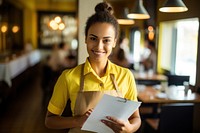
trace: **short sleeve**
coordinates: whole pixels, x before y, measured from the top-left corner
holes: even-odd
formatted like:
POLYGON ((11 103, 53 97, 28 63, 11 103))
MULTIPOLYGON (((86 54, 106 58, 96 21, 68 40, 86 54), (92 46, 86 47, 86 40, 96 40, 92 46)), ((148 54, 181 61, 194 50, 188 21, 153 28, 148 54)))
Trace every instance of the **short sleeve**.
POLYGON ((131 71, 129 70, 128 69, 127 73, 126 77, 127 75, 128 85, 128 90, 126 94, 125 93, 125 98, 128 98, 126 99, 137 101, 137 90, 136 86, 135 79, 131 71))
POLYGON ((65 76, 66 78, 66 73, 63 72, 59 77, 54 87, 54 90, 48 106, 48 111, 49 111, 54 114, 61 115, 64 110, 67 103, 68 97, 68 90, 67 85, 66 81, 67 83, 65 76))

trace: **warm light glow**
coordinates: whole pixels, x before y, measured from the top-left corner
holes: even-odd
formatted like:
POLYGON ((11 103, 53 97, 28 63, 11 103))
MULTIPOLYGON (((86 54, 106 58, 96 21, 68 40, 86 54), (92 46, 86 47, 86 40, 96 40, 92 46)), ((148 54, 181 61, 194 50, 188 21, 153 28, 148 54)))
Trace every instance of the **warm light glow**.
POLYGON ((154 32, 149 32, 148 35, 149 40, 154 40, 154 32))
POLYGON ((150 40, 154 40, 154 37, 155 35, 153 26, 148 26, 148 39, 150 40))
POLYGON ((182 0, 166 0, 163 5, 159 10, 159 11, 164 12, 171 13, 184 12, 188 10, 188 9, 182 0))
POLYGON ((148 31, 150 32, 154 30, 154 29, 152 26, 148 26, 148 31))
POLYGON ((9 28, 5 25, 4 24, 1 28, 1 30, 4 34, 7 30, 9 28))
POLYGON ((171 13, 175 12, 173 13, 178 12, 184 12, 188 10, 188 8, 186 7, 163 7, 158 10, 162 12, 167 12, 171 13))
POLYGON ((19 31, 19 27, 17 26, 13 26, 12 31, 13 33, 17 33, 19 31))
POLYGON ((60 29, 58 30, 63 30, 65 28, 65 24, 64 23, 60 23, 58 28, 60 29))
POLYGON ((143 0, 136 0, 135 3, 135 5, 132 11, 128 13, 127 17, 131 19, 149 19, 150 17, 150 16, 143 5, 143 0))
POLYGON ((117 20, 120 25, 133 25, 135 23, 134 20, 128 19, 119 19, 117 20))
POLYGON ((57 30, 58 28, 58 24, 53 20, 50 21, 50 26, 53 30, 57 30))
POLYGON ((65 25, 62 21, 61 17, 60 16, 56 16, 53 20, 50 21, 49 26, 54 30, 64 30, 65 29, 65 25))
POLYGON ((131 13, 127 15, 128 18, 133 19, 149 19, 151 17, 147 14, 141 14, 131 13))
POLYGON ((56 16, 54 20, 56 23, 60 23, 61 21, 61 20, 60 16, 56 16))

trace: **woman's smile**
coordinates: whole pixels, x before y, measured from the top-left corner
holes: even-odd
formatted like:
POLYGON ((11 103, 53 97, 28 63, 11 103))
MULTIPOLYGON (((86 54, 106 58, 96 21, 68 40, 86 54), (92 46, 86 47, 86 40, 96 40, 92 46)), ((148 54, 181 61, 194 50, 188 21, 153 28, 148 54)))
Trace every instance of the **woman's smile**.
POLYGON ((116 40, 115 37, 115 31, 112 25, 107 23, 96 23, 89 28, 88 32, 88 36, 86 38, 87 49, 88 51, 90 61, 95 61, 96 63, 97 59, 99 61, 107 61, 108 57, 110 54, 113 48, 114 47, 115 47, 116 40))
POLYGON ((107 53, 105 51, 99 50, 92 50, 93 53, 98 56, 105 55, 107 53))

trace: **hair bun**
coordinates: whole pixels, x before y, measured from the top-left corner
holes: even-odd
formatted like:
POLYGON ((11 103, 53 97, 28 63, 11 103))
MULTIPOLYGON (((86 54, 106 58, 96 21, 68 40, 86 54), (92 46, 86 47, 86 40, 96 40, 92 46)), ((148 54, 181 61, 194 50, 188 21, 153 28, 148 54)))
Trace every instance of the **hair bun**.
POLYGON ((96 5, 95 10, 96 13, 103 12, 107 12, 111 14, 115 13, 114 12, 112 7, 109 3, 105 2, 101 2, 103 3, 98 3, 100 4, 96 5))

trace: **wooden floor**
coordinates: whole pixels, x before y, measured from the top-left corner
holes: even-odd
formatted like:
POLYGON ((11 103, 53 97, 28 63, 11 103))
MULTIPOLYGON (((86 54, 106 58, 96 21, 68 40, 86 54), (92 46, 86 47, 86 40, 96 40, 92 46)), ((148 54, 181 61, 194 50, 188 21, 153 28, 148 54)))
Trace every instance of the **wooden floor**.
POLYGON ((28 82, 22 87, 20 89, 16 94, 8 103, 6 106, 3 106, 3 111, 1 108, 0 121, 0 133, 64 133, 67 131, 63 130, 59 130, 47 129, 44 124, 45 115, 46 111, 46 105, 43 99, 43 94, 41 86, 41 77, 40 73, 36 73, 34 78, 29 81, 31 82, 28 82))

